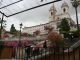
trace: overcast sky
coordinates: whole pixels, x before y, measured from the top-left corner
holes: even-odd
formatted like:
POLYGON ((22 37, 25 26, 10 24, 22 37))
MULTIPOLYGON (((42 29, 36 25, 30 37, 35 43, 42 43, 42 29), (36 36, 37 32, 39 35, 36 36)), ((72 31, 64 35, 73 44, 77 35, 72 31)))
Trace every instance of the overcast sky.
MULTIPOLYGON (((22 21, 23 25, 24 28, 24 26, 28 27, 36 25, 43 24, 49 22, 49 10, 52 5, 51 3, 50 5, 48 5, 38 8, 32 10, 22 13, 16 15, 8 18, 6 19, 7 21, 6 25, 7 23, 6 27, 7 31, 8 29, 9 31, 11 24, 14 24, 17 30, 18 29, 19 31, 19 25, 22 21)), ((60 9, 62 2, 65 1, 68 3, 69 7, 69 11, 70 15, 75 22, 76 22, 75 17, 76 17, 75 14, 75 9, 73 8, 71 3, 70 0, 63 0, 63 1, 54 3, 55 6, 57 10, 57 14, 58 12, 60 15, 61 11, 61 7, 60 9)), ((78 6, 78 15, 80 18, 80 12, 79 9, 80 11, 80 6, 78 6)), ((80 19, 79 17, 79 21, 80 23, 80 19)), ((45 2, 46 0, 43 1, 45 2)))

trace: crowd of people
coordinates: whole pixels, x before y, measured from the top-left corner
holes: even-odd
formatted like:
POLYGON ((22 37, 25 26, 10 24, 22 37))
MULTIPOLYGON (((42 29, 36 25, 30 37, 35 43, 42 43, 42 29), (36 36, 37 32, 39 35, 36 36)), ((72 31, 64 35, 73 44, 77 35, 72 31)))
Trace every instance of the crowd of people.
MULTIPOLYGON (((27 59, 33 56, 36 56, 40 54, 40 52, 41 54, 43 50, 47 48, 46 41, 43 43, 43 47, 42 48, 35 46, 30 45, 26 46, 24 46, 24 58, 27 59)), ((16 53, 15 55, 16 52, 14 47, 12 57, 14 57, 15 59, 16 53)), ((23 50, 22 49, 22 51, 23 51, 23 50)))
POLYGON ((46 41, 43 43, 43 48, 35 47, 33 47, 30 45, 26 47, 25 48, 25 53, 27 57, 38 55, 43 52, 41 51, 47 48, 46 41))

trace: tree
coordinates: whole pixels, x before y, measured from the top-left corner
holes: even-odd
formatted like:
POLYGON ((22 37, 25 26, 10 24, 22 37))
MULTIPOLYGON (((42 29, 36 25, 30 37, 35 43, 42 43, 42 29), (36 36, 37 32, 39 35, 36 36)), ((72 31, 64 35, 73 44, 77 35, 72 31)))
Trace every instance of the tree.
POLYGON ((35 35, 39 35, 40 33, 39 29, 38 31, 37 29, 36 31, 32 33, 35 35))
POLYGON ((62 36, 56 32, 51 32, 49 33, 47 39, 48 37, 48 40, 54 41, 58 41, 62 39, 62 36))
POLYGON ((6 23, 5 25, 6 21, 7 20, 1 20, 0 18, 0 40, 2 36, 2 33, 4 29, 6 26, 5 27, 6 23))
POLYGON ((43 0, 40 1, 43 2, 43 0))
POLYGON ((3 20, 3 22, 0 18, 0 26, 2 22, 2 28, 7 27, 5 26, 6 24, 6 20, 3 20))
POLYGON ((57 45, 59 45, 60 42, 64 40, 63 39, 61 35, 56 32, 50 32, 47 37, 47 38, 51 43, 52 46, 57 45))
POLYGON ((12 24, 10 30, 11 35, 12 34, 16 33, 16 28, 15 30, 14 24, 12 24))
POLYGON ((70 31, 70 28, 67 18, 63 18, 60 24, 61 25, 58 25, 59 30, 61 33, 70 31))
POLYGON ((28 35, 28 33, 22 33, 22 36, 27 37, 28 35))
POLYGON ((44 30, 48 30, 48 33, 52 31, 54 28, 51 26, 44 26, 44 30))

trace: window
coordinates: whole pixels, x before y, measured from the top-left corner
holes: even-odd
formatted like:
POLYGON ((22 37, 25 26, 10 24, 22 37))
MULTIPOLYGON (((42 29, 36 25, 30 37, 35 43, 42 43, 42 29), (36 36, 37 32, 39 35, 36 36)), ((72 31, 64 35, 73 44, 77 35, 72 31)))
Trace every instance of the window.
POLYGON ((64 7, 63 12, 66 12, 66 9, 64 7))
POLYGON ((51 15, 53 15, 53 12, 51 12, 51 15))
POLYGON ((56 19, 59 20, 59 17, 56 19))

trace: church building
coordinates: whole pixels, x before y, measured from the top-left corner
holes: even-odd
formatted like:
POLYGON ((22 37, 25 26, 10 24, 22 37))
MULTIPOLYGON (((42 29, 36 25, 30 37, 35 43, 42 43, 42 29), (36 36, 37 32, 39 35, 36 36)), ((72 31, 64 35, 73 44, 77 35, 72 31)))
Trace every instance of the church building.
POLYGON ((69 12, 69 7, 67 3, 68 2, 63 1, 62 5, 61 6, 61 11, 58 15, 58 13, 53 3, 49 11, 50 16, 49 17, 49 22, 45 24, 42 24, 30 27, 24 27, 23 29, 23 33, 26 33, 33 34, 33 32, 35 32, 37 30, 41 31, 40 32, 40 34, 46 34, 47 32, 48 31, 44 30, 45 25, 46 26, 55 28, 53 30, 57 32, 58 32, 58 28, 57 27, 59 23, 60 25, 61 19, 66 18, 70 19, 68 21, 70 25, 72 30, 75 29, 74 25, 75 27, 75 23, 71 18, 69 12))

